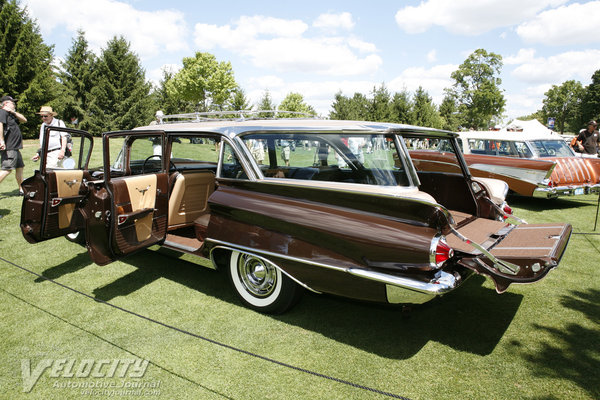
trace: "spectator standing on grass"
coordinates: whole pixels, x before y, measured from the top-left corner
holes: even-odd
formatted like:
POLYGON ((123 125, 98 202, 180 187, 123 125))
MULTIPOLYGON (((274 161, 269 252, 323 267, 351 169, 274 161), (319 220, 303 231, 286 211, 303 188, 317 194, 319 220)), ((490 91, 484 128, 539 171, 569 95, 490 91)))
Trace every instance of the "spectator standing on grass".
POLYGON ((19 125, 19 122, 27 122, 27 120, 23 115, 16 111, 16 100, 10 96, 3 96, 0 100, 0 158, 1 162, 0 177, 0 183, 10 174, 12 170, 15 170, 15 178, 19 187, 20 193, 23 194, 22 186, 24 163, 20 151, 23 147, 23 140, 19 125))
MULTIPOLYGON (((65 157, 67 149, 67 142, 69 134, 67 132, 50 130, 48 148, 46 158, 46 168, 57 168, 59 164, 65 157)), ((58 114, 49 106, 42 106, 40 110, 37 114, 41 116, 42 122, 39 135, 40 147, 37 153, 32 157, 32 161, 36 161, 40 158, 43 145, 44 132, 47 127, 66 127, 63 121, 57 118, 53 118, 58 114)))
POLYGON ((573 146, 574 150, 581 153, 597 155, 598 151, 599 133, 597 129, 597 122, 593 120, 588 122, 587 129, 582 129, 577 137, 575 143, 573 146))

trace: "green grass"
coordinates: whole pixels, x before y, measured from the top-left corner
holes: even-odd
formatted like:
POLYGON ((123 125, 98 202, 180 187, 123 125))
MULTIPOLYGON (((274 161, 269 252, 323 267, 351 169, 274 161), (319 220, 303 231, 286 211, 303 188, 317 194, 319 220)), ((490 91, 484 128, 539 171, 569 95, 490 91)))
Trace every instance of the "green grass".
MULTIPOLYGON (((60 238, 33 245, 27 244, 18 230, 21 202, 12 173, 0 186, 0 257, 98 298, 200 335, 290 364, 414 399, 600 399, 600 271, 600 235, 573 235, 560 267, 534 285, 513 285, 505 294, 497 295, 488 281, 474 276, 458 290, 424 306, 415 307, 409 318, 403 318, 400 308, 367 304, 330 296, 307 293, 297 307, 281 317, 266 316, 247 310, 237 301, 224 274, 146 251, 103 267, 91 263, 84 248, 60 238)), ((94 382, 120 384, 123 380, 160 384, 147 398, 244 399, 379 399, 383 396, 290 369, 224 348, 127 314, 36 277, 0 260, 0 399, 54 399, 85 398, 80 389, 65 387, 68 383, 94 382), (51 371, 45 371, 30 393, 23 393, 21 360, 31 360, 32 368, 43 359, 105 360, 144 358, 151 362, 143 378, 77 378, 51 377, 51 371)), ((530 222, 572 222, 576 233, 593 232, 597 196, 585 196, 577 199, 553 200, 510 199, 516 214, 530 222)), ((37 148, 37 143, 28 141, 23 153, 26 161, 37 148)), ((35 164, 27 161, 25 176, 31 175, 35 164)))

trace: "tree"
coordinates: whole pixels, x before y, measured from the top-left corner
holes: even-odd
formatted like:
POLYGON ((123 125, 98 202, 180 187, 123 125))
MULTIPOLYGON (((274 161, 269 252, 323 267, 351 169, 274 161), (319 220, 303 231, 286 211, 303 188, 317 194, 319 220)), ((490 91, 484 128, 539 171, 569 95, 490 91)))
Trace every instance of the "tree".
POLYGON ((600 70, 597 70, 592 76, 592 81, 589 85, 585 87, 581 104, 580 120, 582 124, 586 124, 590 119, 598 120, 600 117, 600 70))
MULTIPOLYGON (((278 107, 278 111, 286 111, 303 113, 315 116, 316 112, 313 107, 305 103, 304 98, 300 93, 291 92, 284 98, 278 107)), ((294 114, 284 113, 280 113, 280 117, 294 117, 294 114)))
POLYGON ((464 126, 475 128, 487 128, 493 117, 499 115, 503 112, 505 104, 504 96, 499 87, 501 83, 500 74, 503 63, 500 55, 493 53, 489 53, 483 49, 477 49, 450 75, 455 81, 452 88, 448 89, 456 99, 462 120, 464 126))
MULTIPOLYGON (((275 110, 276 106, 273 102, 269 91, 266 89, 262 97, 257 105, 257 109, 262 111, 266 111, 275 110)), ((265 113, 259 113, 258 116, 260 118, 270 118, 274 117, 274 113, 270 112, 265 113)))
POLYGON ((453 131, 458 131, 460 124, 460 120, 458 114, 458 107, 454 98, 452 95, 447 93, 443 99, 440 105, 439 110, 440 116, 442 119, 442 129, 453 131))
POLYGON ((218 62, 213 54, 203 52, 197 52, 194 57, 187 57, 183 58, 183 68, 168 81, 167 90, 170 96, 193 102, 198 105, 198 111, 222 110, 226 108, 227 103, 230 99, 234 91, 238 86, 235 80, 233 70, 230 62, 218 62))
POLYGON ((383 82, 379 88, 373 88, 372 95, 372 100, 369 108, 370 120, 374 121, 389 122, 391 119, 391 112, 390 107, 391 97, 388 91, 383 82))
POLYGON ((170 81, 175 74, 170 69, 163 68, 162 73, 162 77, 157 88, 152 93, 153 102, 154 104, 153 109, 162 111, 165 115, 185 113, 193 113, 196 109, 196 104, 190 101, 187 101, 175 95, 171 95, 167 89, 170 81))
POLYGON ((567 126, 572 131, 578 131, 578 127, 581 125, 580 118, 580 105, 584 90, 580 82, 573 80, 569 80, 559 86, 553 85, 545 94, 542 110, 545 121, 549 117, 556 117, 556 129, 562 134, 567 126))
POLYGON ((413 114, 412 123, 419 126, 437 128, 441 128, 442 122, 435 105, 433 104, 432 99, 426 91, 420 86, 415 93, 413 101, 412 116, 413 114))
POLYGON ((409 92, 405 89, 400 92, 396 92, 392 97, 390 104, 390 122, 409 124, 413 124, 411 109, 412 111, 412 105, 409 92))
POLYGON ((241 88, 238 88, 234 90, 230 106, 229 104, 229 109, 235 111, 246 110, 250 110, 251 106, 249 101, 245 95, 245 91, 241 88))
POLYGON ((87 126, 85 120, 88 108, 88 98, 93 86, 93 69, 96 62, 93 53, 88 50, 88 43, 82 30, 79 30, 76 39, 73 40, 72 46, 69 50, 65 59, 61 64, 62 69, 58 75, 59 79, 62 84, 62 92, 60 98, 54 105, 59 114, 67 123, 73 122, 81 126, 87 126))
POLYGON ((360 93, 355 93, 353 97, 349 98, 342 95, 340 91, 335 95, 335 100, 332 106, 333 110, 330 114, 330 119, 345 120, 371 120, 370 110, 372 103, 366 96, 360 93))
MULTIPOLYGON (((29 18, 25 10, 21 9, 15 0, 0 0, 0 95, 8 94, 18 99, 18 110, 27 117, 32 116, 42 105, 50 103, 58 95, 58 87, 51 64, 53 59, 53 47, 44 44, 36 22, 29 18)), ((40 121, 36 118, 28 118, 28 122, 20 125, 24 137, 34 138, 38 137, 40 121)))
POLYGON ((140 64, 139 59, 136 54, 130 51, 129 43, 122 37, 114 37, 107 44, 96 64, 94 77, 95 85, 91 92, 89 115, 85 120, 86 126, 81 128, 89 130, 93 133, 99 133, 106 131, 128 129, 144 124, 153 117, 152 103, 149 94, 151 86, 145 79, 145 73, 140 64))

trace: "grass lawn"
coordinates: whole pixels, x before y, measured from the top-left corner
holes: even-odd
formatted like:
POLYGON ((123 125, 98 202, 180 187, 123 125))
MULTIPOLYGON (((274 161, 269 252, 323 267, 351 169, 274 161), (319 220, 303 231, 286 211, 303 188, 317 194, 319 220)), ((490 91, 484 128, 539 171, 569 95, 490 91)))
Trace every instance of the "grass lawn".
MULTIPOLYGON (((386 396, 274 364, 150 322, 68 290, 14 267, 7 260, 97 298, 190 332, 279 361, 355 383, 413 399, 600 399, 600 235, 583 235, 593 231, 597 196, 552 200, 510 199, 516 214, 530 222, 569 221, 575 229, 561 266, 535 285, 512 285, 506 294, 497 295, 490 282, 478 276, 467 281, 461 288, 435 301, 415 308, 410 316, 404 319, 400 308, 367 304, 330 296, 306 293, 301 302, 287 314, 275 317, 258 314, 241 306, 230 288, 225 274, 173 259, 149 250, 103 267, 91 263, 84 248, 60 238, 30 246, 22 237, 19 227, 21 202, 12 173, 0 186, 0 390, 0 399, 71 399, 115 396, 178 399, 382 399, 386 396), (107 373, 111 365, 126 366, 129 360, 149 361, 143 377, 135 377, 123 368, 107 373), (65 377, 69 362, 86 377, 65 377), (96 377, 84 374, 85 365, 100 366, 96 377), (30 392, 24 392, 25 383, 32 383, 30 392), (40 373, 46 359, 52 364, 40 373), (132 385, 144 386, 138 392, 132 385)), ((22 155, 29 160, 37 148, 36 141, 27 141, 22 155)), ((37 165, 26 160, 25 176, 30 176, 37 165)))

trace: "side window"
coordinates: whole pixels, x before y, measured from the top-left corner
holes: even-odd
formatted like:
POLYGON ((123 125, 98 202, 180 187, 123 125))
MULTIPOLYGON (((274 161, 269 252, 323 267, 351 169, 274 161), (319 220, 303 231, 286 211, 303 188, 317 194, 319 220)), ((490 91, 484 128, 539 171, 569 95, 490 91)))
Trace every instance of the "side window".
POLYGON ((115 136, 109 138, 109 152, 110 172, 112 177, 147 174, 159 172, 163 169, 162 150, 162 137, 159 135, 138 135, 134 136, 115 136))
POLYGON ((223 145, 223 153, 221 162, 221 166, 220 177, 224 178, 241 179, 249 179, 243 168, 234 150, 229 143, 225 142, 223 145))
POLYGON ((518 153, 519 157, 526 158, 532 158, 533 156, 532 152, 526 144, 525 142, 515 142, 515 147, 518 153))
POLYGON ((206 168, 207 165, 212 165, 216 168, 218 161, 219 147, 219 143, 216 138, 211 137, 193 136, 171 136, 169 140, 171 141, 171 161, 179 168, 188 168, 201 167, 206 168))

